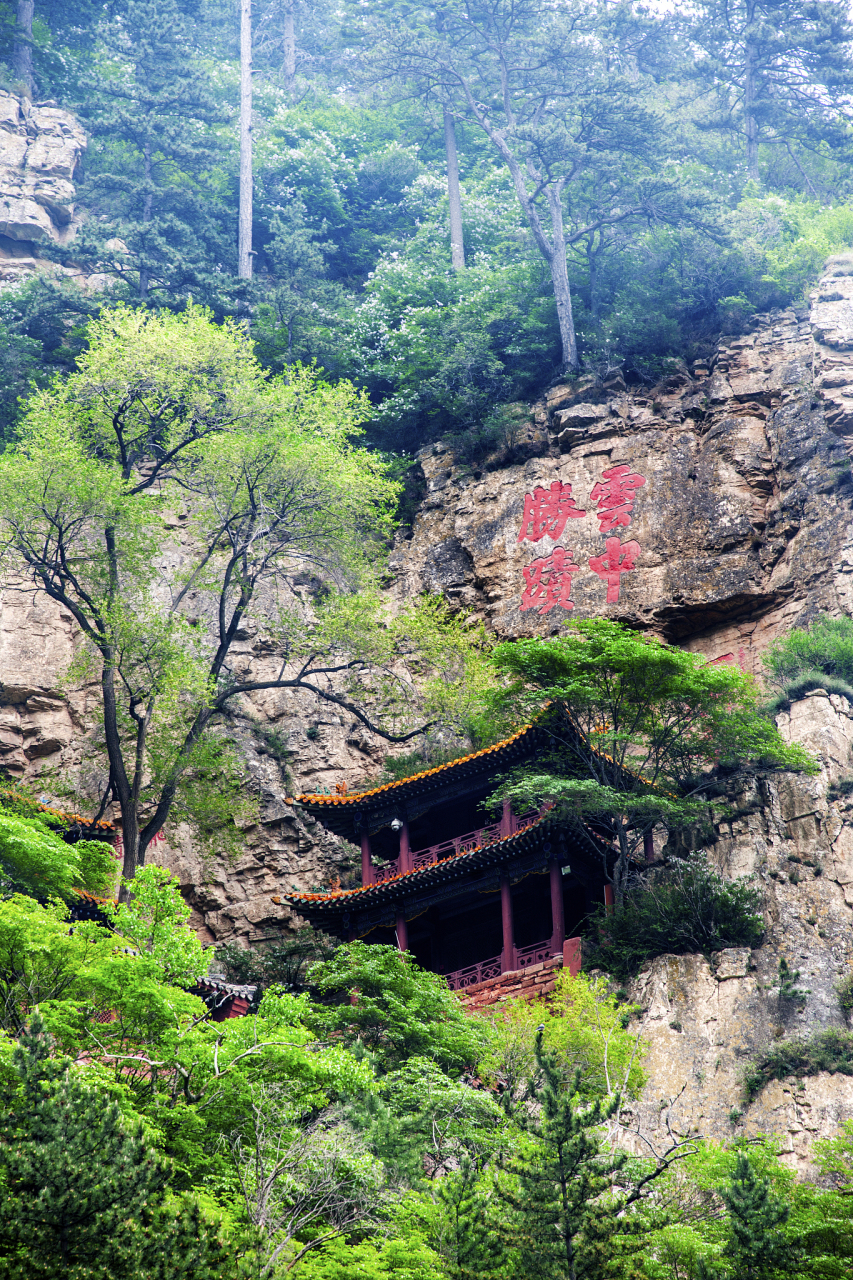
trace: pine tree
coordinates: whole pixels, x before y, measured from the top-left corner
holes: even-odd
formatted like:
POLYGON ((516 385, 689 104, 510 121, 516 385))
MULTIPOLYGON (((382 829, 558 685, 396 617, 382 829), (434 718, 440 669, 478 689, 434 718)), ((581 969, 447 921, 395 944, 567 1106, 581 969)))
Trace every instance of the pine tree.
POLYGON ((701 0, 697 9, 684 10, 685 33, 692 53, 702 50, 693 67, 716 100, 717 110, 701 127, 728 131, 741 138, 749 179, 759 178, 759 145, 785 150, 811 195, 816 194, 808 174, 809 153, 820 153, 823 143, 846 144, 847 126, 841 107, 853 85, 851 42, 853 34, 847 5, 841 0, 701 0))
POLYGON ((614 1177, 627 1161, 625 1153, 607 1153, 596 1131, 619 1107, 618 1095, 581 1108, 573 1100, 581 1081, 578 1074, 568 1088, 560 1073, 555 1056, 544 1053, 541 1028, 536 1037, 535 1054, 541 1082, 529 1088, 530 1111, 522 1119, 530 1141, 528 1147, 508 1163, 509 1178, 501 1184, 500 1194, 508 1211, 503 1227, 503 1236, 516 1253, 525 1280, 578 1280, 595 1275, 594 1267, 602 1231, 619 1231, 618 1212, 623 1202, 610 1194, 614 1177))
POLYGON ((785 1274, 785 1262, 790 1249, 783 1228, 789 1216, 789 1209, 772 1190, 769 1180, 756 1172, 746 1155, 739 1154, 729 1187, 720 1193, 729 1213, 729 1237, 723 1254, 731 1263, 730 1274, 734 1280, 769 1280, 785 1274))
POLYGON ((482 1193, 477 1171, 469 1156, 461 1158, 459 1170, 449 1174, 438 1183, 438 1199, 444 1211, 445 1230, 442 1251, 447 1261, 447 1269, 450 1280, 486 1280, 499 1274, 503 1258, 503 1251, 499 1240, 489 1228, 486 1218, 486 1201, 482 1193))
POLYGON ((75 258, 86 252, 106 272, 124 280, 140 301, 173 302, 190 296, 216 304, 226 278, 236 265, 232 216, 223 206, 210 171, 222 150, 211 126, 228 118, 209 90, 210 78, 200 66, 191 25, 176 0, 130 0, 101 27, 95 69, 81 80, 82 99, 78 109, 91 134, 83 198, 109 215, 100 233, 90 219, 74 242, 75 258))
POLYGON ((167 1170, 139 1133, 124 1125, 117 1104, 107 1102, 97 1087, 70 1073, 68 1061, 52 1058, 52 1044, 38 1015, 22 1035, 12 1057, 18 1086, 9 1092, 0 1119, 0 1255, 4 1259, 3 1280, 155 1280, 204 1280, 226 1274, 227 1258, 215 1235, 201 1220, 196 1206, 172 1208, 163 1201, 168 1179, 167 1170))

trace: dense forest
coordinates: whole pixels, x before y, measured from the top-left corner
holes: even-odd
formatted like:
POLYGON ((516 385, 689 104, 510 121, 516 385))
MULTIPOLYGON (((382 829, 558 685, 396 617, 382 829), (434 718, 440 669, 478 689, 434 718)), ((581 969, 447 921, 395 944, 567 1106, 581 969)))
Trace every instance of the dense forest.
MULTIPOLYGON (((37 774, 87 813, 66 814, 16 776, 0 783, 0 1273, 11 1280, 789 1280, 853 1275, 853 1120, 814 1146, 811 1178, 796 1178, 779 1135, 746 1136, 742 1113, 773 1082, 853 1071, 853 978, 837 985, 837 1021, 796 1039, 790 1026, 811 995, 786 959, 758 994, 773 1014, 774 1041, 744 1057, 726 1143, 705 1140, 701 1122, 663 1098, 654 1142, 638 1119, 648 1060, 630 984, 652 959, 760 949, 770 928, 759 878, 725 879, 702 852, 728 777, 750 769, 815 779, 821 768, 805 748, 782 739, 773 715, 809 691, 853 700, 853 622, 826 616, 779 637, 764 661, 777 701, 747 672, 602 618, 503 644, 432 596, 387 606, 388 559, 415 450, 444 436, 469 458, 506 440, 536 394, 579 376, 650 386, 671 369, 706 369, 716 341, 773 308, 801 306, 827 255, 853 246, 853 24, 842 0, 708 0, 646 7, 630 0, 451 0, 431 8, 404 0, 1 0, 0 89, 76 116, 89 141, 75 175, 74 236, 38 251, 79 276, 46 270, 0 293, 0 554, 7 579, 58 604, 80 644, 65 681, 95 690, 92 724, 75 721, 81 767, 73 779, 37 774), (497 742, 562 707, 573 733, 495 782, 489 801, 588 827, 609 891, 583 922, 584 971, 556 970, 548 1001, 511 1000, 475 1011, 403 949, 301 929, 260 950, 201 946, 176 877, 145 858, 167 821, 191 831, 209 857, 234 858, 257 803, 234 730, 240 698, 275 689, 309 695, 349 715, 388 748, 382 783, 497 742), (236 643, 253 628, 276 661, 271 675, 243 662, 236 643), (214 1019, 226 984, 241 987, 245 1016, 214 1019), (111 843, 121 827, 123 879, 111 843)), ((287 783, 288 746, 274 725, 254 725, 287 783)))
POLYGON ((450 3, 434 9, 405 3, 329 7, 296 0, 258 0, 243 12, 219 0, 9 1, 0 6, 3 86, 73 110, 90 139, 76 178, 81 226, 72 244, 55 253, 110 281, 100 296, 40 281, 3 294, 3 431, 14 433, 19 394, 72 362, 86 315, 113 301, 180 309, 188 300, 249 322, 259 358, 271 371, 314 360, 332 378, 348 378, 370 395, 372 442, 402 454, 443 433, 498 437, 513 413, 503 407, 531 396, 564 372, 622 369, 632 380, 651 381, 669 362, 706 360, 716 334, 743 326, 756 311, 799 302, 827 252, 850 244, 849 26, 844 4, 705 0, 670 11, 626 4, 450 3))

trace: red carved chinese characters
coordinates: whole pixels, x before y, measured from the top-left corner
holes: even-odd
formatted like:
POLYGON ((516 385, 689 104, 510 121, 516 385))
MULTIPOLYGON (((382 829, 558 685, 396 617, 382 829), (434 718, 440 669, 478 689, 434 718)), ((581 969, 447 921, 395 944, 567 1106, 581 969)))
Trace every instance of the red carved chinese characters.
POLYGON ((525 495, 524 509, 521 529, 517 539, 519 543, 526 540, 535 542, 546 536, 556 541, 561 537, 569 518, 577 519, 585 516, 586 512, 577 508, 576 502, 572 495, 572 486, 555 480, 548 491, 538 485, 532 494, 525 495))
POLYGON ((602 474, 602 481, 597 482, 591 491, 590 500, 596 504, 600 532, 610 532, 616 527, 629 525, 637 489, 646 483, 645 477, 631 472, 628 464, 621 464, 605 470, 602 474))
POLYGON ((571 611, 574 606, 571 600, 572 575, 580 570, 580 566, 573 561, 573 550, 556 547, 549 556, 536 559, 523 569, 525 585, 520 607, 521 612, 536 608, 543 615, 556 605, 571 611))
POLYGON ((621 544, 617 536, 606 539, 604 555, 590 558, 589 564, 594 573, 607 583, 607 603, 616 603, 619 599, 621 577, 623 573, 631 571, 635 568, 635 563, 641 552, 640 544, 634 540, 621 544))

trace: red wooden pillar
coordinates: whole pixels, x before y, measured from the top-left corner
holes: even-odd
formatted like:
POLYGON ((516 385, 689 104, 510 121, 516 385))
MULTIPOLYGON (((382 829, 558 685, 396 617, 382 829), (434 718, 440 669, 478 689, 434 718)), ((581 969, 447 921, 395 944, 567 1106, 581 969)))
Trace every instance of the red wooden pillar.
POLYGON ((501 830, 500 829, 501 838, 506 838, 512 834, 513 817, 511 808, 511 804, 509 800, 503 800, 502 805, 501 830))
POLYGON ((412 869, 411 862, 411 855, 408 822, 403 820, 400 830, 399 861, 399 869, 400 873, 408 872, 412 869))
POLYGON ((500 881, 503 946, 501 957, 501 973, 507 972, 516 968, 516 951, 514 941, 513 916, 511 890, 508 876, 503 874, 500 881))
POLYGON ((373 884, 373 868, 371 858, 371 849, 369 835, 366 833, 361 833, 361 865, 362 887, 366 887, 373 884))
POLYGON ((552 928, 551 947, 554 954, 561 952, 565 938, 565 929, 562 884, 562 874, 560 865, 553 859, 549 864, 550 888, 552 920, 552 928))
POLYGON ((406 920, 403 911, 398 911, 396 917, 396 934, 398 949, 402 952, 408 951, 408 940, 406 920))
POLYGON ((612 885, 606 884, 604 887, 604 899, 606 911, 609 915, 613 911, 614 903, 614 893, 612 885))

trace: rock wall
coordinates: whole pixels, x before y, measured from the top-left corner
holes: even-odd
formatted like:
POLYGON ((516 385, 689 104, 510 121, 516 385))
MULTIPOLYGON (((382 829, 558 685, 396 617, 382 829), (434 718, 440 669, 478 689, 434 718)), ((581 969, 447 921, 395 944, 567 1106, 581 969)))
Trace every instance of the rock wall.
MULTIPOLYGON (((759 672, 762 652, 778 633, 820 611, 853 614, 853 489, 848 456, 853 425, 853 259, 852 255, 832 259, 808 307, 755 318, 746 334, 725 338, 709 366, 679 367, 653 388, 582 379, 551 388, 519 431, 476 467, 459 465, 440 443, 418 455, 425 493, 410 531, 394 547, 392 593, 400 600, 427 589, 474 613, 501 637, 555 633, 572 617, 609 616, 640 626, 709 656, 759 672)), ((846 1022, 835 987, 853 971, 853 804, 832 784, 853 773, 853 707, 816 691, 779 719, 784 733, 813 747, 824 764, 819 778, 773 776, 731 783, 731 818, 719 830, 711 852, 724 874, 755 876, 765 890, 767 937, 756 952, 728 951, 711 967, 701 956, 661 957, 633 988, 649 1045, 649 1084, 634 1116, 646 1128, 697 1129, 717 1137, 767 1130, 783 1134, 790 1163, 805 1171, 812 1141, 853 1115, 853 1080, 834 1075, 771 1083, 748 1108, 740 1103, 740 1073, 751 1055, 780 1038, 846 1022), (804 1009, 780 1008, 771 985, 784 955, 810 992, 804 1009)), ((206 862, 184 829, 169 829, 155 856, 177 870, 205 939, 261 941, 293 926, 292 916, 274 900, 282 886, 309 888, 353 867, 357 852, 285 806, 284 793, 356 782, 378 772, 386 747, 358 726, 300 694, 283 690, 244 697, 233 725, 259 805, 259 820, 248 825, 240 859, 206 862)), ((76 646, 71 621, 60 610, 7 584, 0 598, 0 764, 60 799, 63 780, 95 795, 98 783, 82 770, 80 736, 93 731, 95 703, 87 689, 67 689, 62 678, 76 646)), ((235 655, 235 668, 259 676, 279 661, 262 637, 247 630, 235 655)))
POLYGON ((0 90, 0 287, 18 284, 39 269, 58 271, 56 266, 39 254, 39 247, 47 243, 66 244, 74 232, 74 174, 86 143, 85 134, 73 116, 53 102, 31 103, 26 99, 0 90))

